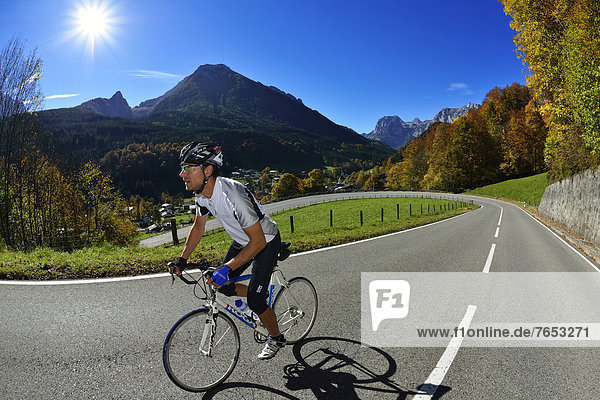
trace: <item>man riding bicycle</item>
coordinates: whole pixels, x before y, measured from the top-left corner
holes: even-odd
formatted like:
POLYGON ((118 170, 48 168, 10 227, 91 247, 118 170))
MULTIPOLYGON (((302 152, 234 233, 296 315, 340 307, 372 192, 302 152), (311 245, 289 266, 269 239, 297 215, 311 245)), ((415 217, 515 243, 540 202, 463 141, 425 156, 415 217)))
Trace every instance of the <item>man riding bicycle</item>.
POLYGON ((181 169, 179 176, 183 179, 186 189, 195 192, 196 215, 181 255, 176 261, 169 263, 169 271, 179 277, 187 264, 187 260, 199 243, 205 231, 205 227, 209 214, 213 215, 222 225, 233 241, 223 260, 223 266, 213 274, 209 280, 219 291, 227 296, 237 296, 246 297, 250 309, 257 314, 269 332, 270 336, 262 352, 258 355, 258 359, 271 359, 285 344, 284 336, 280 333, 275 314, 267 304, 267 299, 271 273, 276 263, 281 241, 277 224, 273 221, 249 190, 240 182, 220 176, 220 168, 224 162, 220 146, 195 141, 188 144, 181 150, 179 158, 181 169), (239 276, 252 263, 252 276, 248 285, 228 282, 230 278, 239 276))

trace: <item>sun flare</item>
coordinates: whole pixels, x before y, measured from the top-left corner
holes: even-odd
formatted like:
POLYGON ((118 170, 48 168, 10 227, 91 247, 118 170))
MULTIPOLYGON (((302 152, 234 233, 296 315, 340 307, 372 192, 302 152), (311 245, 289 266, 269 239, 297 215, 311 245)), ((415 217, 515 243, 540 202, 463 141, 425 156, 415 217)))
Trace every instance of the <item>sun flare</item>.
POLYGON ((87 9, 83 8, 78 11, 77 20, 78 27, 85 35, 96 37, 106 34, 107 26, 107 17, 105 11, 99 8, 91 8, 87 9))
POLYGON ((71 13, 72 18, 71 23, 73 28, 68 34, 68 38, 77 38, 80 42, 85 42, 85 46, 93 58, 93 56, 97 46, 104 43, 113 41, 112 35, 114 32, 117 21, 114 15, 115 10, 109 7, 108 1, 96 0, 83 0, 75 6, 71 13))

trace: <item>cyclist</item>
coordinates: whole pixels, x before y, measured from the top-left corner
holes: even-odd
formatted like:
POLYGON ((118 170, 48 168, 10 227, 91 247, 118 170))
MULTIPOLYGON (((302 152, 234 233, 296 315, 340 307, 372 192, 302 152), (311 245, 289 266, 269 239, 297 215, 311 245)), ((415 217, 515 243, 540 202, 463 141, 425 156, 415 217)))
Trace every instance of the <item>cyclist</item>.
POLYGON ((223 260, 222 267, 214 273, 209 280, 219 291, 227 296, 239 296, 246 297, 250 309, 257 314, 267 329, 270 335, 264 348, 258 356, 259 359, 271 359, 284 346, 285 340, 279 329, 275 314, 267 303, 267 297, 271 274, 275 265, 281 242, 278 226, 270 217, 248 189, 240 182, 220 176, 220 168, 223 162, 221 146, 195 141, 187 145, 181 150, 179 158, 181 169, 180 177, 184 180, 186 189, 195 192, 196 215, 181 255, 176 261, 169 263, 169 271, 179 276, 186 265, 187 260, 199 243, 205 231, 205 225, 210 213, 220 222, 233 241, 223 260), (248 285, 229 283, 229 279, 240 275, 252 263, 252 276, 248 285))

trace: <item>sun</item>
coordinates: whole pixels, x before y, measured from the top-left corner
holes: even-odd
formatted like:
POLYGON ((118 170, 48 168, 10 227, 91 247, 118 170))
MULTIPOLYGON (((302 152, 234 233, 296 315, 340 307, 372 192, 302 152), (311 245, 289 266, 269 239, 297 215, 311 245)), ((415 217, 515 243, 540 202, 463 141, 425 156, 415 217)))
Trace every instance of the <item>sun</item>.
POLYGON ((96 47, 106 42, 110 43, 114 40, 112 36, 118 21, 115 15, 115 10, 109 6, 108 1, 96 0, 84 0, 77 4, 70 14, 72 18, 70 22, 73 28, 67 34, 68 39, 75 38, 84 43, 92 58, 96 50, 96 47))
POLYGON ((100 8, 96 5, 89 8, 82 8, 78 11, 77 20, 78 29, 89 38, 95 39, 104 35, 107 33, 108 25, 108 19, 105 10, 100 8))

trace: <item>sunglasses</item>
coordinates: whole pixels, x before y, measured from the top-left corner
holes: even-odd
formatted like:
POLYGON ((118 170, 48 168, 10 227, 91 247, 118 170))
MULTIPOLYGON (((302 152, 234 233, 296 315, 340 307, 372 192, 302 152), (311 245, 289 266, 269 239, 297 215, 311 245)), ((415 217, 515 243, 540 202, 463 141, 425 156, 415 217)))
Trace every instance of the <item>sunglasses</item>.
POLYGON ((195 171, 196 168, 200 168, 203 166, 199 165, 182 165, 181 167, 181 171, 187 174, 189 174, 195 171))

